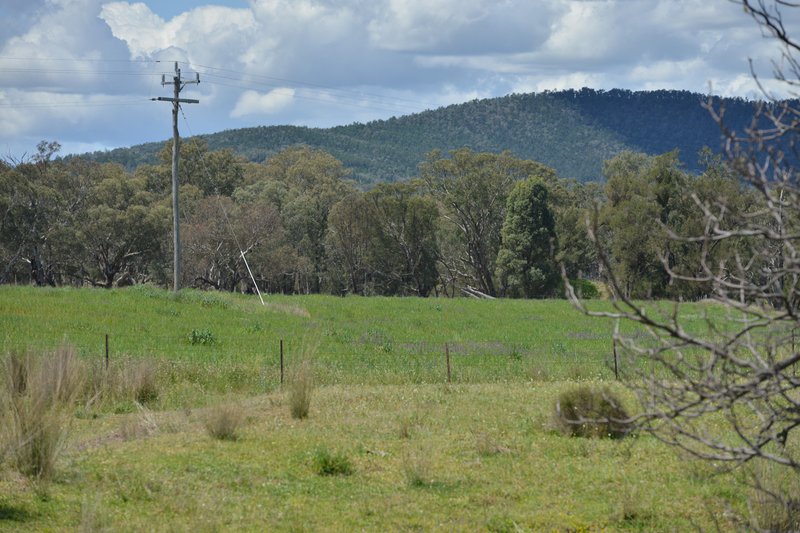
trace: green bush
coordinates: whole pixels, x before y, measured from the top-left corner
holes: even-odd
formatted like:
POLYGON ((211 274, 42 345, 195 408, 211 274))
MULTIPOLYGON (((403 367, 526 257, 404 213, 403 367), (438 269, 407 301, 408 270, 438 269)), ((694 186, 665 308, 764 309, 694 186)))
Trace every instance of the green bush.
POLYGON ((629 415, 622 406, 621 402, 617 396, 607 388, 595 388, 585 385, 562 392, 557 399, 555 406, 554 421, 558 430, 566 435, 578 437, 615 438, 621 438, 628 434, 632 428, 629 415))
MULTIPOLYGON (((595 299, 600 297, 600 292, 596 285, 590 281, 585 279, 570 279, 570 285, 572 285, 574 291, 578 298, 585 299, 595 299)), ((562 279, 556 290, 559 295, 564 296, 565 287, 562 279)))
POLYGON ((353 467, 348 457, 341 453, 333 453, 323 447, 316 450, 314 457, 314 467, 316 472, 322 476, 349 475, 353 473, 353 467))

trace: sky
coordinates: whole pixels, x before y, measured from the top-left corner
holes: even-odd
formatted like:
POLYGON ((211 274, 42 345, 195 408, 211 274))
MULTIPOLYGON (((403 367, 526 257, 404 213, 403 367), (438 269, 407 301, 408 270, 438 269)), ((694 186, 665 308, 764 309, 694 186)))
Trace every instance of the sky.
MULTIPOLYGON (((784 86, 771 82, 774 61, 780 65, 782 49, 734 2, 727 0, 244 0, 206 1, 0 0, 0 157, 19 161, 32 155, 39 140, 58 141, 69 154, 164 140, 171 136, 171 104, 150 99, 172 96, 172 86, 162 86, 162 75, 171 80, 177 62, 184 79, 201 79, 199 84, 186 85, 180 97, 199 99, 199 104, 183 104, 179 127, 183 136, 261 125, 296 125, 323 127, 389 118, 480 98, 571 88, 681 89, 726 96, 759 97, 759 90, 751 75, 749 61, 770 92, 787 97, 784 86)), ((783 17, 788 33, 800 39, 800 9, 784 8, 783 17)))

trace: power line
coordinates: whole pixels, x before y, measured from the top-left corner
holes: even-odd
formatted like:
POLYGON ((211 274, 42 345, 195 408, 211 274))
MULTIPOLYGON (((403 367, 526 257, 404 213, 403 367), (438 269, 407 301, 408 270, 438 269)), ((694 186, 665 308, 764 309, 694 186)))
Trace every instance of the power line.
POLYGON ((149 103, 151 99, 140 99, 125 101, 95 102, 72 102, 52 103, 48 104, 44 103, 34 103, 16 102, 0 103, 0 107, 13 108, 41 108, 82 107, 97 107, 120 106, 128 106, 143 105, 149 103))
MULTIPOLYGON (((416 106, 425 105, 416 100, 393 96, 383 95, 333 87, 326 85, 283 78, 249 73, 241 71, 184 62, 187 66, 196 70, 201 68, 204 69, 243 75, 260 80, 267 80, 271 82, 289 83, 290 84, 322 89, 329 91, 347 93, 351 93, 359 97, 366 97, 402 101, 412 104, 416 106)), ((203 72, 207 75, 214 75, 209 72, 203 72)))

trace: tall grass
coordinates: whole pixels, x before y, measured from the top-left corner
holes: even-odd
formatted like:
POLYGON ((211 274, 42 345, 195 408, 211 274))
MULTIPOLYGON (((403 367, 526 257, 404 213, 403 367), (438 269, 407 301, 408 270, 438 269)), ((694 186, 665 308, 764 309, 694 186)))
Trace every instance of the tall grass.
POLYGON ((227 440, 231 441, 238 440, 240 429, 244 421, 244 413, 241 406, 233 404, 216 405, 208 410, 206 416, 205 425, 206 429, 210 436, 219 440, 227 440))
POLYGON ((308 417, 310 410, 311 402, 314 386, 314 381, 312 364, 310 360, 304 358, 296 367, 291 374, 288 386, 288 400, 291 417, 298 419, 303 419, 308 417))
POLYGON ((53 352, 40 356, 29 354, 10 353, 4 357, 4 384, 2 392, 5 415, 3 419, 3 433, 6 437, 5 447, 17 471, 31 478, 49 479, 55 471, 55 463, 66 436, 71 413, 82 387, 82 377, 74 348, 63 345, 53 352))

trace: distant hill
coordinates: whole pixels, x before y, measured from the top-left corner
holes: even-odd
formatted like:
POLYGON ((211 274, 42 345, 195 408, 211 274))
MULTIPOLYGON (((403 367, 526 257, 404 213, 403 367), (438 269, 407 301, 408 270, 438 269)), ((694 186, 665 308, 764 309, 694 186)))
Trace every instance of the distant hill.
MULTIPOLYGON (((473 101, 401 117, 324 129, 288 126, 274 126, 237 129, 202 136, 212 149, 229 148, 253 161, 260 162, 287 146, 300 143, 327 150, 353 170, 357 180, 364 183, 400 180, 416 174, 417 164, 433 149, 449 150, 466 146, 478 151, 510 150, 520 157, 537 160, 556 169, 560 175, 586 181, 601 178, 603 161, 626 149, 656 154, 678 149, 682 160, 690 170, 698 170, 697 153, 706 145, 716 152, 720 146, 720 130, 701 106, 706 96, 685 91, 582 90, 521 94, 473 101)), ((129 168, 153 162, 164 141, 86 155, 95 160, 119 162, 129 168)), ((754 104, 748 100, 727 98, 719 100, 725 107, 727 124, 736 129, 744 127, 752 117, 754 104)))

